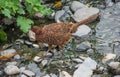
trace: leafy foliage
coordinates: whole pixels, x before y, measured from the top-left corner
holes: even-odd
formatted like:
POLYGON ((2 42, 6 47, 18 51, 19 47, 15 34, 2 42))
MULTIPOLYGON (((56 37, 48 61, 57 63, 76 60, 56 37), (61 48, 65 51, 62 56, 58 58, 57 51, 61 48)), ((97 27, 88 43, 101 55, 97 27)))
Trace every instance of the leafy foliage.
POLYGON ((23 30, 24 33, 27 33, 29 28, 32 27, 29 25, 33 24, 33 21, 24 17, 20 16, 18 17, 17 18, 17 25, 20 26, 20 29, 23 30))
POLYGON ((52 10, 48 8, 41 4, 41 0, 26 0, 23 2, 18 1, 20 0, 0 0, 0 14, 2 14, 10 19, 12 19, 14 16, 17 20, 17 26, 20 26, 20 29, 24 32, 26 33, 31 26, 32 23, 33 25, 33 21, 30 19, 29 18, 30 16, 36 14, 34 13, 39 12, 45 15, 48 15, 52 13, 52 10), (27 17, 24 16, 28 15, 27 16, 27 17))
POLYGON ((0 30, 0 43, 3 44, 7 41, 7 36, 5 32, 1 29, 0 30))

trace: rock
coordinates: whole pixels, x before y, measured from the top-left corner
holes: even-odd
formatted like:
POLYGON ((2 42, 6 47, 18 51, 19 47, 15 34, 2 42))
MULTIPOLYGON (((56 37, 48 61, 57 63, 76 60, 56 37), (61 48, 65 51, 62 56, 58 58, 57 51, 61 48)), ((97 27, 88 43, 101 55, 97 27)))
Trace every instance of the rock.
POLYGON ((114 3, 113 4, 112 0, 105 0, 106 6, 107 7, 111 7, 114 3))
POLYGON ((94 50, 92 49, 88 49, 87 52, 87 54, 93 54, 94 52, 94 50))
POLYGON ((14 59, 19 60, 21 58, 19 54, 18 54, 14 56, 14 59))
POLYGON ((95 61, 88 57, 88 59, 87 57, 83 63, 79 65, 78 69, 76 70, 75 71, 73 75, 73 77, 91 77, 93 73, 93 70, 95 70, 97 65, 96 61, 95 61))
POLYGON ((42 77, 50 77, 50 75, 48 74, 44 76, 42 77))
POLYGON ((78 58, 73 58, 72 60, 78 63, 82 63, 84 61, 78 58))
POLYGON ((28 76, 31 77, 35 76, 35 73, 29 70, 24 70, 23 73, 28 76))
POLYGON ((87 65, 82 64, 78 67, 77 71, 76 69, 73 75, 73 77, 91 77, 93 73, 93 71, 89 68, 85 66, 87 65))
POLYGON ((80 22, 85 21, 90 22, 97 18, 99 13, 99 9, 95 8, 81 8, 83 9, 79 9, 74 13, 74 17, 73 18, 76 22, 80 22), (82 10, 82 14, 81 12, 82 10))
POLYGON ((116 75, 113 77, 120 77, 120 75, 116 75))
POLYGON ((99 14, 99 9, 95 8, 81 8, 83 9, 78 9, 74 14, 73 18, 76 22, 80 22, 85 21, 90 22, 97 18, 99 14))
POLYGON ((13 62, 8 62, 7 61, 6 66, 13 65, 17 65, 17 62, 15 61, 13 62))
POLYGON ((82 25, 78 27, 76 32, 71 35, 76 36, 80 37, 88 35, 91 31, 91 28, 86 25, 82 25))
POLYGON ((109 67, 113 69, 117 69, 119 67, 120 63, 120 62, 110 62, 108 65, 109 67))
POLYGON ((14 49, 7 49, 1 52, 1 56, 4 56, 8 54, 13 54, 17 51, 14 49))
POLYGON ((72 77, 68 72, 64 71, 60 71, 59 73, 59 77, 72 77))
POLYGON ((37 44, 33 44, 33 47, 38 48, 39 48, 39 45, 37 44))
POLYGON ((58 77, 58 76, 52 73, 50 73, 50 76, 53 77, 58 77))
POLYGON ((94 75, 91 77, 101 77, 101 75, 94 75))
POLYGON ((78 1, 74 1, 70 4, 72 5, 70 6, 72 11, 74 12, 78 10, 79 9, 83 8, 87 8, 87 6, 83 4, 78 1))
POLYGON ((116 73, 114 74, 120 75, 120 67, 116 69, 116 73))
POLYGON ((55 17, 55 21, 59 23, 60 21, 61 23, 60 18, 63 14, 64 16, 65 11, 64 10, 60 10, 56 12, 55 17))
POLYGON ((17 39, 15 42, 15 44, 24 44, 24 40, 22 39, 17 39))
POLYGON ((20 67, 20 72, 21 74, 24 70, 25 72, 25 67, 20 67))
POLYGON ((68 22, 69 21, 72 14, 72 12, 68 9, 70 8, 64 8, 64 10, 60 10, 56 12, 55 16, 55 20, 57 23, 64 22, 68 22))
POLYGON ((36 63, 32 62, 28 64, 28 69, 32 71, 36 74, 36 77, 40 77, 41 75, 40 69, 36 63))
POLYGON ((42 60, 41 64, 44 66, 47 65, 48 61, 49 60, 42 60))
POLYGON ((19 77, 29 77, 23 74, 19 77))
POLYGON ((90 48, 91 46, 91 44, 87 41, 85 41, 76 46, 76 51, 84 51, 90 48))
POLYGON ((17 74, 21 71, 20 70, 17 66, 12 65, 8 65, 7 68, 6 66, 4 70, 7 75, 10 75, 17 74))
POLYGON ((97 62, 94 60, 88 57, 89 58, 86 58, 84 62, 81 64, 84 64, 87 68, 88 66, 91 70, 95 70, 97 65, 97 62))
POLYGON ((117 54, 108 53, 102 60, 103 63, 108 63, 110 61, 115 59, 116 55, 117 54))
POLYGON ((119 2, 115 4, 111 7, 107 8, 103 10, 102 9, 100 16, 101 14, 100 21, 97 25, 96 28, 96 34, 95 36, 97 37, 96 42, 97 40, 96 44, 96 48, 99 53, 106 53, 104 54, 109 53, 113 53, 113 52, 118 55, 120 55, 120 45, 116 45, 113 43, 118 42, 120 42, 120 35, 119 37, 120 30, 120 26, 119 21, 120 23, 120 18, 117 16, 120 16, 120 2, 119 2))
POLYGON ((33 43, 29 41, 25 40, 25 44, 30 45, 34 44, 33 43))
POLYGON ((42 61, 41 57, 37 56, 35 56, 33 60, 36 62, 41 62, 42 61))

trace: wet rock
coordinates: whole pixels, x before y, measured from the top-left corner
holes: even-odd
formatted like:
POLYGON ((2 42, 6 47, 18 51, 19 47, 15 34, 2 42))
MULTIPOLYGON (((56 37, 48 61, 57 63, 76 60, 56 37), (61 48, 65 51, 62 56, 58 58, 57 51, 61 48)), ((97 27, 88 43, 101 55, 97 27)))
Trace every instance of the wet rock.
POLYGON ((84 62, 82 64, 86 65, 88 67, 93 70, 95 70, 97 65, 97 62, 94 60, 88 57, 89 58, 86 58, 84 62))
POLYGON ((120 35, 119 37, 120 33, 120 29, 119 25, 120 27, 119 21, 120 23, 120 16, 119 18, 120 14, 120 2, 117 3, 112 6, 113 7, 107 8, 104 10, 102 10, 101 15, 100 22, 97 24, 96 29, 96 34, 97 40, 96 47, 97 51, 101 53, 101 52, 104 53, 110 53, 114 52, 114 53, 119 55, 120 53, 120 45, 117 45, 117 46, 113 44, 116 42, 117 39, 119 43, 120 35))
POLYGON ((78 27, 76 32, 72 34, 73 36, 84 37, 90 33, 91 32, 91 28, 86 25, 82 25, 78 27))
POLYGON ((30 45, 34 44, 33 43, 29 41, 25 40, 25 44, 30 45))
POLYGON ((7 61, 6 66, 11 65, 17 65, 17 62, 13 61, 15 62, 8 62, 7 61))
POLYGON ((78 9, 74 14, 73 19, 77 22, 79 22, 87 20, 89 22, 90 22, 97 18, 99 13, 99 9, 95 8, 80 8, 82 9, 78 9))
POLYGON ((64 10, 60 10, 56 12, 55 15, 55 21, 59 23, 60 21, 61 23, 60 18, 60 17, 64 15, 65 11, 64 10))
POLYGON ((33 44, 34 49, 35 48, 39 48, 39 45, 37 44, 33 44))
POLYGON ((94 75, 91 77, 101 77, 101 75, 94 75))
POLYGON ((87 54, 93 54, 94 52, 94 50, 92 49, 88 49, 87 52, 87 54))
POLYGON ((116 75, 113 77, 120 77, 120 75, 116 75))
POLYGON ((17 39, 15 42, 15 44, 24 44, 24 40, 22 39, 17 39))
POLYGON ((105 0, 106 6, 107 7, 111 7, 114 3, 113 4, 112 0, 105 0))
POLYGON ((72 11, 74 12, 78 10, 79 9, 83 8, 87 8, 87 6, 83 4, 78 1, 74 1, 70 4, 72 5, 70 6, 72 11))
POLYGON ((59 77, 72 77, 68 72, 64 71, 60 71, 59 77))
POLYGON ((7 49, 5 50, 0 53, 2 57, 3 56, 4 56, 8 54, 13 54, 17 51, 14 49, 7 49))
POLYGON ((117 69, 120 65, 120 62, 110 62, 108 65, 109 67, 113 69, 117 69))
POLYGON ((42 60, 41 64, 44 66, 47 65, 48 61, 49 60, 42 60))
POLYGON ((36 62, 41 62, 42 61, 41 57, 37 56, 35 56, 33 60, 36 62))
POLYGON ((89 68, 85 66, 87 65, 82 64, 78 67, 77 71, 76 69, 73 75, 73 77, 91 77, 93 73, 93 71, 89 68))
POLYGON ((17 55, 15 55, 14 58, 15 60, 19 60, 21 58, 19 54, 17 55))
POLYGON ((10 75, 17 74, 21 71, 20 70, 17 66, 12 65, 8 65, 4 70, 7 75, 10 75))
POLYGON ((114 60, 116 56, 116 54, 108 53, 102 60, 102 61, 104 64, 109 62, 110 61, 114 60))
POLYGON ((82 63, 84 61, 78 58, 73 58, 72 60, 78 63, 82 63))
POLYGON ((116 73, 114 74, 120 75, 120 67, 116 69, 116 73))
POLYGON ((53 77, 59 77, 56 75, 51 73, 50 76, 53 77))
POLYGON ((35 73, 29 70, 27 70, 23 71, 24 74, 30 77, 36 76, 35 75, 35 73))
POLYGON ((71 14, 72 14, 70 10, 65 11, 67 10, 66 9, 64 10, 60 10, 56 12, 55 17, 55 21, 59 23, 60 22, 68 22, 70 20, 71 14))
POLYGON ((26 68, 24 67, 20 67, 20 72, 21 74, 24 70, 25 71, 26 68))
POLYGON ((2 77, 4 73, 3 69, 4 71, 4 69, 1 65, 0 67, 0 76, 2 77))
POLYGON ((42 77, 50 77, 50 75, 48 74, 44 76, 42 77))
POLYGON ((23 74, 21 76, 22 77, 29 77, 23 74))
POLYGON ((95 70, 97 65, 96 61, 95 61, 88 57, 88 59, 87 57, 83 63, 79 65, 78 69, 76 70, 75 71, 73 75, 73 77, 91 77, 93 73, 93 70, 95 70))
POLYGON ((90 48, 91 46, 91 44, 87 41, 85 41, 76 46, 76 51, 84 51, 90 48))
POLYGON ((40 77, 41 76, 41 72, 39 67, 38 67, 36 63, 32 62, 29 64, 28 65, 28 69, 32 71, 36 74, 36 77, 40 77))

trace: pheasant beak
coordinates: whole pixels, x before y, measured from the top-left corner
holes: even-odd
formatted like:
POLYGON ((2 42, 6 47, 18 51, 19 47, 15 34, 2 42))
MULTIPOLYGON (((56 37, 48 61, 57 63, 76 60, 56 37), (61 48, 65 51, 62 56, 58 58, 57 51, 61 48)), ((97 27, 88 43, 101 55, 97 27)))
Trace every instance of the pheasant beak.
POLYGON ((36 41, 35 34, 31 29, 30 31, 29 29, 28 36, 31 42, 32 41, 36 41))

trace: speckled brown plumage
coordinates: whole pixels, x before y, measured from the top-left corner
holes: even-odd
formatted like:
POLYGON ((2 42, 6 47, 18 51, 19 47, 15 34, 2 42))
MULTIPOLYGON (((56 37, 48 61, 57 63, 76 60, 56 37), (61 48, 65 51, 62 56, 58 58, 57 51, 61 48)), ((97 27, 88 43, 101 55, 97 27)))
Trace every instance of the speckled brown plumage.
POLYGON ((34 26, 30 29, 35 33, 35 37, 33 39, 39 42, 46 43, 50 45, 48 46, 55 45, 63 47, 65 43, 66 44, 71 38, 71 34, 77 30, 77 27, 84 23, 85 22, 81 22, 77 23, 54 23, 46 25, 43 27, 34 26))

